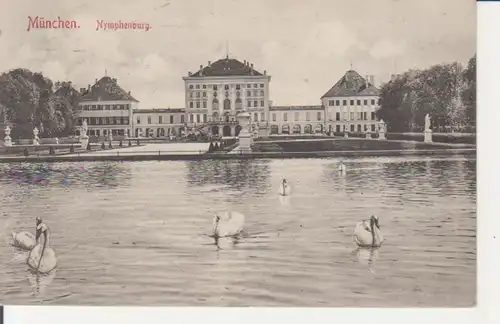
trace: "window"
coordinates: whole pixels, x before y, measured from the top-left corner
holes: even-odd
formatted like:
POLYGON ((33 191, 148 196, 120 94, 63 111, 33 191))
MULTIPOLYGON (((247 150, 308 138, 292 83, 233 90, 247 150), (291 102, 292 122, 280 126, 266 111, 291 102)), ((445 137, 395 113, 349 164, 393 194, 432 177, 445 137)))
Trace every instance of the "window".
POLYGON ((251 101, 247 101, 247 107, 251 107, 251 101))
POLYGON ((380 105, 381 101, 382 100, 378 99, 378 105, 380 105))
POLYGON ((247 91, 247 97, 251 97, 251 92, 249 91, 247 91))
POLYGON ((200 92, 196 92, 196 98, 200 98, 200 92))
POLYGON ((207 114, 203 114, 203 122, 206 123, 207 121, 207 114))
POLYGON ((258 96, 258 92, 256 89, 253 93, 256 98, 258 96))
POLYGON ((190 92, 189 95, 190 98, 193 98, 193 92, 190 92))
POLYGON ((226 99, 229 95, 229 94, 226 90, 225 95, 226 99))
POLYGON ((197 114, 196 117, 196 122, 199 123, 201 122, 201 118, 199 114, 197 114))
POLYGON ((193 108, 193 102, 190 102, 189 104, 190 108, 193 108))
POLYGON ((261 120, 261 121, 265 121, 265 114, 263 113, 260 114, 261 120))
POLYGON ((351 112, 350 115, 350 119, 352 120, 356 119, 355 118, 354 112, 351 112))
POLYGON ((161 124, 163 123, 163 119, 162 116, 159 116, 158 119, 158 123, 161 124))
POLYGON ((200 102, 196 102, 196 108, 200 108, 200 102))
POLYGON ((367 120, 367 112, 363 112, 363 120, 367 120))
POLYGON ((185 116, 183 115, 181 115, 181 123, 185 123, 185 116))
POLYGON ((238 97, 240 97, 240 93, 238 90, 236 93, 237 98, 238 97))
POLYGON ((276 113, 273 113, 272 116, 273 123, 274 122, 276 121, 276 113))
POLYGON ((136 124, 140 124, 141 122, 140 121, 140 117, 138 116, 137 115, 136 124))
POLYGON ((247 88, 251 88, 251 84, 247 84, 247 88))
POLYGON ((346 112, 344 112, 344 120, 347 120, 348 118, 348 113, 346 112))
POLYGON ((259 86, 256 84, 254 84, 253 87, 256 88, 259 86))
POLYGON ((254 107, 258 107, 258 101, 254 101, 254 107))
POLYGON ((368 100, 364 100, 364 103, 363 103, 365 106, 368 105, 368 100))
POLYGON ((335 106, 335 101, 333 100, 329 100, 329 101, 328 105, 331 106, 335 106))
POLYGON ((257 121, 258 121, 258 113, 254 113, 254 119, 252 120, 257 121))
POLYGON ((225 85, 224 88, 225 90, 229 90, 229 85, 225 85))
POLYGON ((217 99, 214 99, 212 103, 212 109, 217 110, 219 109, 218 103, 219 103, 217 99))
POLYGON ((373 98, 371 101, 371 105, 375 105, 375 101, 373 98))
POLYGON ((294 115, 294 121, 298 121, 299 119, 299 112, 295 112, 294 115))
POLYGON ((356 115, 357 120, 361 120, 362 118, 362 113, 361 112, 357 112, 356 115))
POLYGON ((340 106, 340 100, 336 100, 335 103, 336 106, 340 106))
POLYGON ((264 91, 261 90, 260 92, 260 96, 264 97, 262 96, 264 96, 264 91))
POLYGON ((147 117, 148 123, 149 124, 151 124, 151 116, 149 116, 147 117))
POLYGON ((204 105, 202 105, 205 110, 207 107, 207 103, 205 100, 202 104, 204 105))
POLYGON ((320 121, 321 119, 321 115, 322 113, 321 112, 317 112, 317 120, 320 121))
POLYGON ((262 100, 260 101, 261 107, 264 107, 264 100, 262 100))
POLYGON ((240 90, 240 86, 238 83, 236 86, 236 90, 240 90))
POLYGON ((306 121, 310 121, 310 113, 308 112, 306 112, 306 121))
POLYGON ((193 85, 190 85, 189 88, 192 89, 193 89, 193 85))
POLYGON ((376 115, 375 117, 375 112, 371 112, 371 120, 375 120, 376 118, 375 119, 376 115))
POLYGON ((218 89, 217 85, 213 85, 213 90, 217 91, 218 89))
POLYGON ((357 100, 357 102, 356 102, 359 107, 361 104, 361 100, 357 100))
POLYGON ((204 91, 202 95, 204 97, 208 96, 206 95, 208 94, 204 91))
POLYGON ((346 106, 347 104, 347 100, 343 100, 343 106, 346 106))
POLYGON ((213 95, 216 99, 217 96, 217 92, 214 92, 213 95))
POLYGON ((354 104, 354 100, 350 100, 350 105, 353 106, 354 104))
POLYGON ((336 115, 335 121, 336 119, 336 121, 340 121, 340 112, 337 112, 336 115))
POLYGON ((264 88, 264 84, 260 84, 260 87, 263 88, 264 88))
POLYGON ((288 116, 286 112, 284 113, 283 114, 283 119, 284 121, 288 121, 288 116))
POLYGON ((196 89, 199 89, 200 87, 199 83, 197 86, 196 84, 196 89))
POLYGON ((190 114, 189 117, 190 117, 190 121, 191 123, 194 122, 194 118, 193 114, 190 114))
POLYGON ((168 116, 170 117, 170 124, 173 124, 174 122, 174 116, 172 115, 168 116))

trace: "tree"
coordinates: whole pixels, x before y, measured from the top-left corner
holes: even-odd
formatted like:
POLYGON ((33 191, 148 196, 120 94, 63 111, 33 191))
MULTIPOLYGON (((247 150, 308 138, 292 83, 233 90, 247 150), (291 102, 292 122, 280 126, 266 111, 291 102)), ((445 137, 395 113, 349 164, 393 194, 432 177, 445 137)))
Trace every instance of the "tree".
POLYGON ((469 124, 475 125, 476 121, 476 55, 474 55, 468 62, 467 68, 463 71, 463 78, 466 84, 462 92, 462 100, 466 108, 466 118, 469 124))
POLYGON ((383 118, 387 125, 388 131, 395 132, 399 132, 412 131, 416 129, 423 130, 424 122, 424 117, 427 113, 431 115, 433 120, 433 127, 445 126, 453 124, 453 120, 458 118, 456 113, 459 109, 456 102, 456 98, 460 98, 460 89, 463 82, 461 77, 462 73, 462 68, 460 64, 456 63, 436 65, 424 70, 411 70, 383 85, 380 91, 380 108, 377 112, 378 118, 383 118))
POLYGON ((74 118, 72 106, 75 102, 73 97, 67 98, 66 96, 56 95, 53 90, 53 84, 51 80, 45 77, 40 73, 34 73, 26 69, 15 69, 0 75, 0 104, 6 107, 5 110, 6 119, 13 125, 12 134, 12 138, 31 138, 33 135, 33 128, 36 127, 40 130, 40 136, 46 137, 50 137, 67 134, 72 126, 71 122, 74 118))

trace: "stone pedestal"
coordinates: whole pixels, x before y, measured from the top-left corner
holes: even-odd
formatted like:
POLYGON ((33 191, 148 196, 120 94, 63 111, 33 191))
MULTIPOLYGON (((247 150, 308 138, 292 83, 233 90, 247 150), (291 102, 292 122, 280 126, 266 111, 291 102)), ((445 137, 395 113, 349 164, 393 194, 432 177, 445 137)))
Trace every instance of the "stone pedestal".
POLYGON ((240 112, 236 117, 236 119, 241 127, 241 130, 238 137, 239 137, 239 145, 238 150, 242 153, 248 153, 252 152, 251 147, 251 145, 253 141, 252 135, 249 130, 250 119, 251 115, 247 112, 240 112))
POLYGON ((79 138, 80 143, 83 149, 87 149, 87 147, 89 143, 89 136, 87 135, 81 135, 79 138))
POLYGON ((365 138, 370 139, 372 138, 371 133, 367 132, 366 134, 365 132, 365 138))
POLYGON ((424 143, 432 143, 432 130, 428 129, 427 128, 424 132, 424 143))
POLYGON ((344 138, 348 138, 349 136, 348 137, 348 132, 344 132, 344 138))
POLYGON ((385 131, 386 130, 381 129, 383 130, 379 130, 379 135, 378 139, 381 140, 386 140, 385 131))

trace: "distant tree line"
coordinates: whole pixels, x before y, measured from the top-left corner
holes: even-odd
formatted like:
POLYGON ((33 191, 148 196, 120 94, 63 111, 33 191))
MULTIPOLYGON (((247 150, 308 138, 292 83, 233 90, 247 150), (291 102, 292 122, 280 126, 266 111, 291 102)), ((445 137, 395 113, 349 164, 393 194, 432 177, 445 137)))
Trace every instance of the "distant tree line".
POLYGON ((3 110, 4 119, 13 125, 11 136, 15 138, 31 138, 33 134, 33 127, 39 128, 39 137, 64 137, 72 134, 78 112, 79 93, 71 86, 71 82, 54 82, 42 74, 19 68, 0 74, 0 106, 3 110))
POLYGON ((469 60, 468 65, 464 68, 461 64, 456 62, 448 64, 435 65, 425 70, 410 70, 383 85, 380 90, 380 108, 377 112, 377 117, 386 121, 388 132, 400 132, 419 131, 423 129, 425 116, 428 112, 432 120, 432 129, 441 131, 452 130, 469 130, 475 126, 476 118, 476 55, 469 60))

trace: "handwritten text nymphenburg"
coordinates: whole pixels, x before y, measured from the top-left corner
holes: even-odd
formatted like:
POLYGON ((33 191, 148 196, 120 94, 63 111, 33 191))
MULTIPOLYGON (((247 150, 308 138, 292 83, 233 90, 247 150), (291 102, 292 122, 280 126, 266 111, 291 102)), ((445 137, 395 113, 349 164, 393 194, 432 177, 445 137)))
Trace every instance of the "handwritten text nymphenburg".
POLYGON ((27 31, 30 31, 32 29, 76 29, 80 27, 75 20, 66 20, 59 17, 56 19, 46 19, 43 17, 38 16, 34 17, 28 16, 28 24, 27 31))
POLYGON ((140 30, 149 31, 152 27, 151 25, 147 23, 129 22, 122 22, 121 20, 116 22, 109 22, 102 20, 98 20, 97 23, 96 31, 101 30, 122 30, 120 29, 128 30, 126 29, 140 30))

